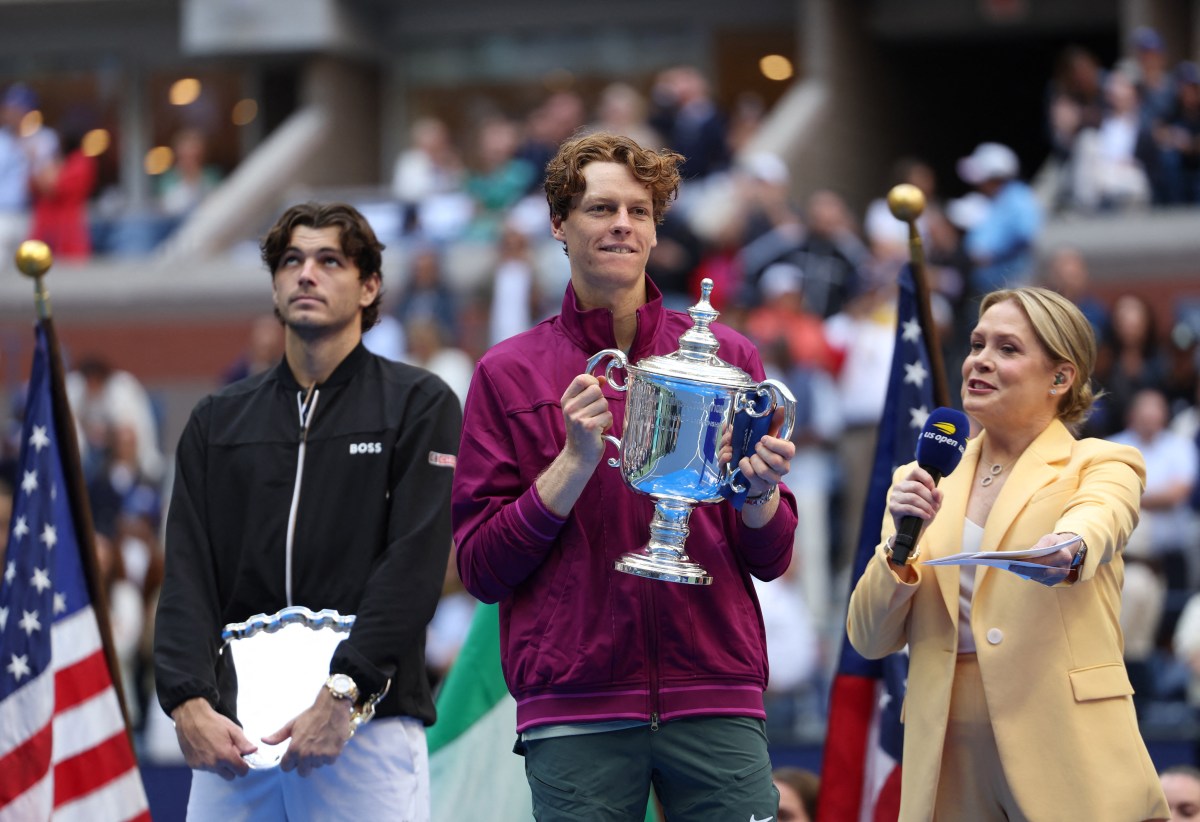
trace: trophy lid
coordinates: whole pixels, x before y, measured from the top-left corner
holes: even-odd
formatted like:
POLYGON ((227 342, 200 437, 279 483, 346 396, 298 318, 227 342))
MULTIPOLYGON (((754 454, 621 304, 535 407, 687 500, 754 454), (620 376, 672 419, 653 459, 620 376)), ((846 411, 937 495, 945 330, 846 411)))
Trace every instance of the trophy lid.
POLYGON ((641 371, 701 383, 722 385, 736 388, 756 384, 755 380, 746 372, 720 359, 716 354, 720 343, 709 326, 720 314, 713 308, 709 300, 713 287, 713 280, 706 278, 702 280, 700 300, 687 310, 694 323, 679 339, 680 349, 669 355, 655 355, 640 360, 634 368, 641 371))

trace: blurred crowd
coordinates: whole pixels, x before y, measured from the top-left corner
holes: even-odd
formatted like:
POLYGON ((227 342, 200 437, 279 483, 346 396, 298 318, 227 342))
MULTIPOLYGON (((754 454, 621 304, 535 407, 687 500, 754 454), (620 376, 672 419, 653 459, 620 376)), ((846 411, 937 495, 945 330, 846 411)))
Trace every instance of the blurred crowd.
POLYGON ((1139 27, 1133 31, 1127 56, 1108 69, 1087 49, 1073 46, 1062 51, 1047 91, 1046 105, 1051 157, 1058 170, 1054 204, 1056 208, 1089 211, 1116 210, 1149 205, 1195 204, 1200 202, 1200 66, 1189 60, 1170 65, 1161 33, 1149 27, 1139 27))
MULTIPOLYGON (((648 94, 615 82, 591 102, 570 90, 552 92, 522 119, 488 110, 463 134, 432 115, 416 119, 395 165, 386 207, 396 230, 382 233, 396 270, 385 269, 385 318, 363 341, 377 353, 428 367, 465 399, 475 362, 489 346, 557 312, 569 275, 561 248, 550 236, 540 172, 561 141, 584 130, 611 130, 688 157, 679 200, 660 227, 648 270, 672 308, 695 303, 701 278, 714 280, 713 301, 724 321, 756 340, 769 375, 788 384, 798 402, 793 470, 788 480, 801 508, 795 560, 784 578, 759 585, 772 668, 769 699, 772 733, 816 742, 823 733, 828 686, 842 641, 844 607, 891 362, 898 276, 910 253, 910 230, 880 199, 858 214, 837 190, 818 190, 796 203, 789 167, 779 156, 749 148, 764 107, 748 99, 728 111, 718 105, 701 70, 679 65, 660 74, 648 94)), ((909 183, 923 192, 927 205, 918 221, 952 395, 980 294, 1004 285, 1043 284, 1073 299, 1093 323, 1101 351, 1097 380, 1106 393, 1083 433, 1133 443, 1147 456, 1148 480, 1141 524, 1129 547, 1123 625, 1140 708, 1147 719, 1194 723, 1200 707, 1200 346, 1200 311, 1163 316, 1133 288, 1113 299, 1097 295, 1080 250, 1059 248, 1040 266, 1034 253, 1047 211, 1057 206, 1104 208, 1147 202, 1195 202, 1200 189, 1184 175, 1168 186, 1139 164, 1145 190, 1101 168, 1132 131, 1154 143, 1159 170, 1173 163, 1196 174, 1200 81, 1190 63, 1171 70, 1161 64, 1161 43, 1152 31, 1138 30, 1136 68, 1084 71, 1088 55, 1075 49, 1050 88, 1049 119, 1065 182, 1060 203, 1045 203, 1034 195, 1011 148, 995 141, 965 148, 955 167, 964 197, 945 198, 929 158, 897 158, 890 183, 909 183)), ((153 605, 162 567, 161 524, 173 443, 163 441, 161 411, 133 374, 138 365, 83 358, 67 365, 118 642, 129 685, 142 714, 154 714, 148 657, 153 605)), ((451 559, 441 605, 429 630, 428 673, 436 683, 454 660, 475 604, 456 579, 451 559)), ((281 355, 282 331, 269 314, 249 326, 246 354, 213 380, 225 383, 276 365, 281 355)), ((176 160, 202 170, 198 177, 180 167, 178 188, 162 201, 183 215, 215 181, 182 146, 176 160)), ((378 215, 382 204, 372 201, 363 211, 378 215)), ((10 435, 6 465, 17 455, 10 435)))
POLYGON ((147 158, 146 167, 152 174, 148 204, 136 209, 128 207, 115 187, 100 190, 98 156, 109 149, 110 136, 97 128, 94 114, 85 106, 70 107, 60 123, 45 123, 36 91, 22 82, 6 87, 0 97, 0 258, 11 259, 14 248, 26 238, 45 241, 58 259, 83 262, 95 254, 143 255, 159 246, 220 183, 224 174, 207 159, 208 139, 201 128, 181 128, 160 152, 147 158))

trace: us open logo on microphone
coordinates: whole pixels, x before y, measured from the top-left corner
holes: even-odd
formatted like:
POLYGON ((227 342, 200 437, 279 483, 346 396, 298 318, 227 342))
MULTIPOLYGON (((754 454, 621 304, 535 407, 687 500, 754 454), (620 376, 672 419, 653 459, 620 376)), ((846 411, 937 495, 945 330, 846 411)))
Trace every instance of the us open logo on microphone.
MULTIPOLYGON (((921 433, 921 438, 925 440, 929 440, 940 445, 947 445, 955 448, 961 454, 965 452, 965 442, 959 442, 956 438, 930 430, 926 430, 921 433)), ((956 428, 953 424, 944 422, 933 423, 933 427, 941 431, 946 431, 949 429, 947 433, 952 434, 956 433, 956 428)))

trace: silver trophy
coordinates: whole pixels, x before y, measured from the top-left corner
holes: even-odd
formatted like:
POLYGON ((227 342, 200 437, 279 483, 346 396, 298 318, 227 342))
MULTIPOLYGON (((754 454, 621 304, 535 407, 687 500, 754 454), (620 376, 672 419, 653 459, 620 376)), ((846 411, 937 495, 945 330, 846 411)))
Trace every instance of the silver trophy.
MULTIPOLYGON (((291 739, 275 745, 262 743, 262 737, 275 732, 312 705, 328 676, 330 661, 338 644, 349 636, 356 617, 327 609, 317 612, 301 606, 290 606, 270 615, 258 614, 243 622, 226 625, 222 632, 222 653, 230 653, 238 679, 237 715, 247 739, 259 749, 243 758, 254 768, 270 768, 278 765, 291 739)), ((356 707, 351 719, 351 733, 372 717, 377 702, 388 692, 386 686, 383 692, 368 699, 364 705, 356 707)))
POLYGON ((652 355, 630 366, 623 351, 608 348, 593 355, 586 366, 589 374, 606 358, 610 358, 603 375, 616 391, 628 393, 622 439, 604 435, 619 451, 619 457, 608 459, 609 466, 621 468, 626 484, 635 491, 650 496, 656 504, 648 543, 643 549, 625 554, 614 565, 619 571, 649 578, 688 584, 709 585, 713 578, 684 552, 690 514, 695 505, 722 501, 730 493, 744 493, 749 487, 730 455, 735 421, 742 414, 752 418, 768 417, 778 408, 784 409, 784 420, 777 437, 790 438, 795 423, 796 403, 788 388, 774 379, 757 382, 747 373, 715 356, 720 343, 709 327, 719 314, 709 302, 713 283, 704 278, 699 302, 687 310, 695 324, 680 337, 680 349, 670 355, 652 355), (626 381, 618 382, 611 373, 618 368, 626 370, 626 381))

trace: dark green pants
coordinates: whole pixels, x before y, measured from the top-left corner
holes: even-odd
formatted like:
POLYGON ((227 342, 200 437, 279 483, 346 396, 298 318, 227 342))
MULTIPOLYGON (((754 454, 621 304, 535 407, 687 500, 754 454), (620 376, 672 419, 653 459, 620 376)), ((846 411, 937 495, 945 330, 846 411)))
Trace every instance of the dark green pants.
POLYGON ((539 822, 639 822, 644 819, 651 783, 662 805, 668 822, 763 822, 776 816, 779 797, 772 781, 764 721, 742 717, 701 717, 661 723, 656 731, 644 726, 623 730, 530 741, 526 743, 526 771, 532 792, 534 817, 539 822))

